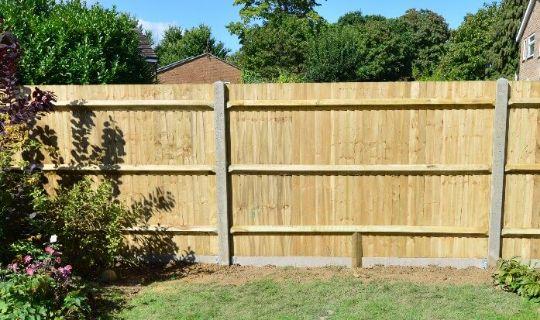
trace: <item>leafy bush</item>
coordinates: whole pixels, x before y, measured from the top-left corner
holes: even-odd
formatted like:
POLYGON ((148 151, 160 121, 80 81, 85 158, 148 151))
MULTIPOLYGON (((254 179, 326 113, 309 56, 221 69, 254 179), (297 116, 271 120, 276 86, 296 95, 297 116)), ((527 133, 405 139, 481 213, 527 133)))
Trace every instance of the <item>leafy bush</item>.
POLYGON ((309 52, 307 55, 307 69, 306 76, 310 81, 319 82, 326 82, 352 81, 358 78, 356 72, 359 65, 363 62, 360 56, 357 42, 358 28, 351 26, 337 26, 326 28, 317 38, 311 39, 310 44, 309 52))
POLYGON ((5 269, 0 269, 0 314, 0 319, 85 319, 90 310, 84 286, 80 284, 78 279, 72 277, 72 266, 62 264, 61 253, 51 244, 40 250, 34 247, 26 254, 20 255, 5 269))
MULTIPOLYGON (((16 251, 30 250, 25 246, 20 247, 21 240, 34 239, 47 235, 57 234, 65 245, 66 258, 85 275, 112 267, 117 259, 122 245, 122 228, 128 221, 128 210, 121 204, 113 200, 113 187, 111 183, 106 182, 93 189, 91 180, 86 179, 69 188, 59 189, 56 197, 49 197, 45 192, 41 181, 42 173, 34 170, 31 164, 17 159, 16 155, 39 147, 38 142, 30 137, 30 127, 42 114, 53 108, 54 95, 36 88, 31 97, 17 86, 17 65, 20 59, 21 49, 15 36, 6 32, 1 32, 0 40, 0 121, 0 264, 9 262, 16 251)), ((0 19, 0 31, 2 26, 0 19)))
POLYGON ((94 188, 91 178, 86 178, 79 182, 69 189, 64 188, 58 191, 58 196, 52 199, 45 214, 43 223, 48 234, 57 234, 61 243, 64 243, 64 251, 68 260, 82 273, 92 274, 112 267, 118 262, 123 240, 122 228, 128 225, 130 213, 126 207, 113 199, 113 186, 111 182, 105 181, 94 188))
POLYGON ((512 259, 510 260, 502 260, 499 264, 497 273, 493 276, 496 284, 503 289, 507 291, 516 293, 528 299, 530 299, 536 302, 540 302, 540 272, 529 266, 523 264, 517 259, 512 259))
MULTIPOLYGON (((80 280, 73 277, 71 265, 65 265, 57 247, 49 244, 44 250, 41 246, 44 236, 59 232, 67 241, 70 254, 64 257, 88 268, 109 266, 121 243, 120 222, 127 211, 119 204, 112 201, 112 185, 106 183, 93 190, 89 181, 83 181, 72 189, 60 190, 60 196, 53 198, 46 194, 41 180, 43 176, 33 165, 20 159, 19 155, 40 147, 39 143, 30 136, 30 128, 41 115, 53 108, 54 94, 36 89, 31 94, 18 86, 17 71, 21 50, 16 37, 2 30, 2 19, 0 18, 0 249, 0 319, 91 319, 89 303, 97 304, 93 296, 98 290, 87 290, 80 280)), ((7 2, 0 0, 0 6, 7 2)))
MULTIPOLYGON (((29 137, 29 127, 40 115, 52 109, 55 98, 51 92, 45 92, 36 88, 31 95, 21 90, 17 85, 17 64, 20 58, 21 50, 16 37, 6 32, 0 32, 0 99, 0 262, 9 260, 7 249, 11 243, 29 237, 33 231, 32 221, 36 214, 36 209, 45 199, 40 182, 41 175, 31 170, 13 170, 13 167, 28 168, 28 164, 23 161, 15 161, 15 155, 38 147, 37 142, 29 137)), ((0 31, 3 29, 0 19, 0 31)))
POLYGON ((0 0, 0 14, 4 16, 6 28, 17 36, 25 53, 20 62, 21 82, 29 84, 90 84, 113 83, 153 83, 152 70, 141 55, 139 48, 139 36, 137 30, 137 20, 114 9, 107 9, 99 4, 90 5, 81 0, 0 0))

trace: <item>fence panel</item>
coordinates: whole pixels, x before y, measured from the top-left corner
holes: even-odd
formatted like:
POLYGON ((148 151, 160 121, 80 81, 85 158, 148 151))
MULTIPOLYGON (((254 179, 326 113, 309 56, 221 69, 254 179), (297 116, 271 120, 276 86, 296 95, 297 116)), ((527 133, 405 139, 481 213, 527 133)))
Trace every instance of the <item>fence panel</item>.
POLYGON ((56 110, 39 121, 34 132, 39 139, 54 150, 51 157, 47 151, 33 156, 48 172, 50 190, 67 183, 83 174, 109 178, 115 182, 119 198, 131 206, 142 206, 144 214, 139 222, 127 231, 127 237, 135 252, 146 255, 167 256, 181 254, 190 256, 195 255, 204 261, 214 261, 217 254, 215 185, 214 164, 213 85, 158 85, 154 86, 132 85, 108 85, 104 86, 47 86, 42 88, 54 91, 58 99, 56 110))
POLYGON ((231 142, 232 218, 236 261, 247 263, 300 263, 311 260, 325 263, 323 257, 334 257, 325 261, 334 264, 350 264, 352 233, 361 232, 364 264, 379 263, 385 259, 396 261, 406 258, 435 258, 468 259, 467 263, 479 266, 487 251, 493 108, 496 85, 492 82, 427 82, 422 83, 358 83, 229 85, 230 138, 231 142))
MULTIPOLYGON (((402 82, 398 83, 244 84, 215 85, 48 86, 43 88, 56 92, 59 101, 57 109, 37 123, 34 133, 50 149, 25 156, 30 160, 41 165, 48 174, 50 191, 82 175, 113 179, 119 198, 131 205, 141 205, 146 213, 144 219, 126 231, 128 240, 139 253, 153 255, 179 255, 189 251, 201 261, 228 263, 232 254, 232 261, 243 264, 308 265, 356 265, 363 264, 485 266, 488 250, 488 240, 493 202, 491 197, 493 153, 503 148, 494 141, 494 123, 497 86, 495 82, 402 82), (225 114, 213 107, 227 105, 225 114)), ((540 83, 512 82, 510 96, 503 225, 502 256, 540 259, 540 186, 538 157, 540 153, 540 83)), ((497 258, 498 238, 492 233, 489 252, 497 258)))
POLYGON ((511 82, 509 121, 508 146, 506 172, 506 188, 503 237, 503 258, 521 257, 526 260, 533 259, 540 259, 540 127, 540 83, 534 82, 511 82))

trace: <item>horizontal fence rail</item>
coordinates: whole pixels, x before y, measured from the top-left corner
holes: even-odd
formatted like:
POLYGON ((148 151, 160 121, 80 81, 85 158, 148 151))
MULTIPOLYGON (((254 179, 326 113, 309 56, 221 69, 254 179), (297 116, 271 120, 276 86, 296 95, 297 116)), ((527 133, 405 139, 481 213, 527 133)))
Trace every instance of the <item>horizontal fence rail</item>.
POLYGON ((491 171, 490 166, 484 165, 266 165, 233 165, 229 166, 229 173, 236 173, 267 174, 359 174, 382 174, 386 173, 393 174, 465 174, 469 173, 484 174, 489 174, 491 171))
POLYGON ((265 107, 269 108, 276 107, 308 107, 312 108, 323 107, 364 107, 369 109, 373 109, 377 107, 402 108, 448 108, 452 109, 459 108, 469 108, 473 107, 482 108, 494 108, 494 100, 489 98, 465 99, 441 99, 401 98, 399 99, 357 99, 359 100, 335 99, 305 100, 237 100, 228 102, 228 108, 249 107, 265 107))
POLYGON ((130 107, 159 108, 161 107, 166 108, 183 108, 190 109, 194 108, 213 109, 213 101, 193 100, 75 100, 71 101, 61 100, 54 103, 57 108, 75 109, 79 107, 102 109, 109 109, 121 107, 130 108, 130 107))
POLYGON ((207 165, 124 165, 120 164, 118 165, 95 165, 91 166, 63 165, 39 165, 35 167, 44 171, 59 172, 103 172, 112 173, 116 172, 131 173, 214 173, 215 171, 213 166, 207 165))
POLYGON ((351 225, 345 226, 327 225, 325 226, 236 226, 231 229, 232 234, 240 234, 261 233, 266 234, 275 233, 279 234, 296 233, 305 233, 309 234, 316 233, 328 233, 333 234, 340 233, 351 234, 355 233, 370 234, 391 234, 412 235, 416 234, 425 235, 470 235, 487 236, 487 229, 483 228, 460 227, 450 226, 452 227, 436 226, 360 226, 355 226, 351 225))
POLYGON ((44 170, 50 192, 82 175, 112 179, 119 199, 144 213, 133 227, 124 229, 127 244, 137 252, 150 256, 183 257, 188 251, 199 261, 231 264, 320 266, 329 265, 367 266, 378 265, 430 265, 462 267, 485 267, 501 258, 520 257, 525 260, 540 259, 540 218, 537 198, 540 193, 540 154, 536 150, 540 140, 540 83, 501 81, 497 82, 416 82, 384 83, 282 84, 151 85, 103 86, 44 86, 57 94, 56 109, 37 122, 34 135, 46 147, 38 154, 25 155, 33 166, 23 169, 44 170))

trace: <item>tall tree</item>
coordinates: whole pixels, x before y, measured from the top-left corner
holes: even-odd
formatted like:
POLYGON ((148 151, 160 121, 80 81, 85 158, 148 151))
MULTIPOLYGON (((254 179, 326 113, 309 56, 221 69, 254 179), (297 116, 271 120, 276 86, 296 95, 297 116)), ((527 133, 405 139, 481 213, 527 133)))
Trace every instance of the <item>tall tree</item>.
POLYGON ((363 24, 367 22, 367 21, 374 20, 382 21, 388 19, 383 16, 379 15, 365 15, 360 11, 352 11, 354 12, 349 12, 345 14, 338 19, 337 25, 343 26, 348 25, 358 26, 363 24))
POLYGON ((98 4, 88 6, 84 1, 76 0, 65 1, 45 0, 0 0, 0 13, 5 17, 5 27, 17 36, 24 54, 19 62, 20 79, 25 84, 82 84, 105 83, 148 83, 153 81, 152 72, 139 51, 139 37, 137 29, 137 21, 125 14, 118 12, 114 9, 106 9, 98 4))
POLYGON ((492 48, 494 53, 493 69, 497 77, 502 77, 513 78, 518 70, 520 56, 519 52, 520 46, 516 43, 515 38, 529 1, 530 0, 503 0, 500 5, 500 12, 498 16, 498 20, 495 25, 495 41, 492 48))
POLYGON ((313 9, 319 4, 317 0, 235 0, 235 5, 241 6, 240 13, 241 21, 232 23, 227 26, 230 32, 239 37, 242 47, 237 56, 237 60, 245 73, 249 74, 251 79, 256 79, 266 81, 274 81, 285 75, 295 77, 303 74, 304 70, 308 44, 310 38, 317 34, 319 29, 325 22, 313 9))
POLYGON ((410 47, 411 39, 407 27, 403 22, 398 19, 389 19, 385 20, 373 20, 369 21, 360 29, 358 46, 362 60, 357 69, 358 81, 385 81, 406 80, 410 78, 411 70, 410 62, 414 48, 410 47))
POLYGON ((351 25, 336 25, 328 27, 317 37, 311 40, 308 51, 306 71, 306 79, 315 82, 329 82, 352 81, 358 80, 357 71, 357 67, 361 64, 362 60, 358 48, 358 37, 359 29, 351 25))
POLYGON ((442 16, 430 10, 422 10, 410 9, 400 19, 405 23, 410 33, 410 38, 412 41, 410 45, 415 48, 411 62, 412 78, 418 80, 426 79, 431 77, 445 52, 445 45, 450 37, 450 30, 448 24, 442 16))
POLYGON ((156 48, 156 52, 158 56, 160 65, 167 65, 174 62, 205 53, 211 53, 221 58, 225 58, 230 51, 222 42, 218 41, 212 36, 211 29, 205 25, 200 26, 190 29, 183 32, 181 28, 173 26, 166 30, 164 34, 164 38, 156 48))
POLYGON ((243 23, 248 24, 254 20, 271 20, 274 16, 284 14, 291 14, 300 17, 305 17, 312 12, 313 12, 315 7, 320 5, 319 0, 234 0, 234 6, 241 6, 240 15, 243 23))
POLYGON ((495 3, 490 5, 486 5, 476 13, 467 15, 463 23, 458 29, 454 31, 448 44, 446 49, 447 51, 436 70, 433 78, 445 80, 478 80, 491 79, 496 76, 496 72, 493 67, 495 58, 492 50, 495 40, 495 25, 498 20, 499 8, 495 3))
POLYGON ((243 31, 241 41, 242 47, 239 54, 239 61, 243 69, 256 73, 262 80, 273 81, 284 75, 299 75, 304 73, 309 40, 315 35, 316 29, 315 22, 307 18, 299 18, 295 16, 284 14, 269 21, 260 26, 255 26, 247 28, 243 31))
POLYGON ((324 30, 319 37, 313 39, 310 43, 307 66, 307 80, 320 82, 337 81, 383 81, 404 80, 411 79, 411 61, 414 48, 410 45, 412 40, 406 24, 398 19, 387 19, 381 20, 373 19, 359 25, 342 25, 338 24, 324 30))

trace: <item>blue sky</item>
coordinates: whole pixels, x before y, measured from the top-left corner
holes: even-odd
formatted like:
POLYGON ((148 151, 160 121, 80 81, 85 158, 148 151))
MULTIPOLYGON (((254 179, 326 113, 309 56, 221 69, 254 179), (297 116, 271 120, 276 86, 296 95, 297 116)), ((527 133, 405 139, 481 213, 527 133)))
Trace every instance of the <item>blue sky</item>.
MULTIPOLYGON (((238 39, 234 36, 230 35, 225 27, 230 22, 238 20, 238 7, 233 7, 233 0, 94 0, 89 2, 98 2, 107 7, 116 5, 119 10, 128 12, 140 20, 145 27, 152 30, 157 41, 168 25, 174 24, 185 28, 189 28, 204 23, 211 27, 215 36, 221 41, 225 42, 226 46, 234 51, 239 48, 238 39)), ((330 22, 334 22, 343 14, 350 11, 360 10, 365 14, 379 14, 389 17, 396 17, 402 15, 408 8, 430 9, 444 16, 452 28, 457 28, 467 13, 476 12, 487 0, 343 0, 328 0, 322 1, 322 6, 316 10, 330 22)))

